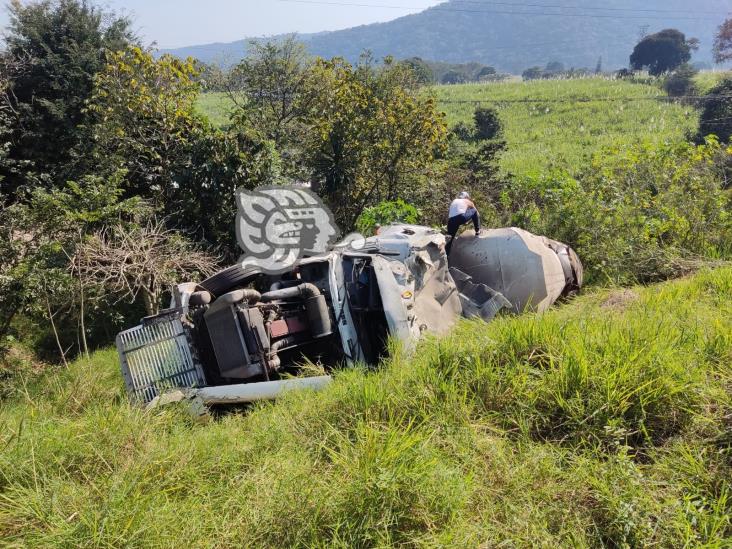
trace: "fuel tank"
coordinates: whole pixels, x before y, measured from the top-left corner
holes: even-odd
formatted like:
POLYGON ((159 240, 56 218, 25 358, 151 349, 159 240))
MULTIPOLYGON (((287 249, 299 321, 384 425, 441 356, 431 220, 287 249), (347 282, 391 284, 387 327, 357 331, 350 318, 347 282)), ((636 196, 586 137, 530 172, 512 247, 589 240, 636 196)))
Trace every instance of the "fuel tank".
POLYGON ((459 270, 472 278, 474 283, 483 284, 500 293, 511 303, 512 310, 517 313, 528 311, 542 312, 548 309, 561 297, 579 289, 582 284, 582 266, 573 250, 565 245, 517 228, 499 228, 501 229, 483 230, 477 237, 470 231, 455 239, 449 259, 450 267, 459 270))

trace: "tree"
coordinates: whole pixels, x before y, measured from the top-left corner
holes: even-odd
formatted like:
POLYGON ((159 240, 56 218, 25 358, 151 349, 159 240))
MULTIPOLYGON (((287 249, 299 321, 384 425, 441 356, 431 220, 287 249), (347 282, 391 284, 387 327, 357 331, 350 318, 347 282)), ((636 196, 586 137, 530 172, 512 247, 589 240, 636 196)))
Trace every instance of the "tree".
POLYGON ((475 135, 480 140, 489 140, 497 138, 502 134, 503 128, 500 118, 496 109, 488 107, 477 107, 474 113, 475 135))
POLYGON ((402 61, 403 64, 411 69, 417 82, 422 85, 428 85, 434 83, 435 79, 435 73, 425 61, 418 57, 413 57, 402 61))
MULTIPOLYGON (((86 146, 91 142, 84 105, 92 91, 94 76, 105 64, 105 51, 122 48, 136 40, 128 19, 96 8, 86 0, 40 0, 25 4, 14 0, 10 3, 10 23, 6 40, 5 63, 15 68, 10 76, 11 105, 14 115, 12 123, 9 155, 15 162, 30 163, 35 173, 51 174, 47 179, 31 179, 34 184, 59 185, 85 172, 86 146)), ((30 181, 31 171, 26 169, 22 172, 4 171, 5 180, 0 184, 2 192, 12 197, 18 188, 30 181)))
POLYGON ((714 51, 715 62, 720 64, 732 60, 732 18, 726 20, 719 28, 718 32, 715 38, 713 53, 714 51))
POLYGON ((14 59, 8 56, 0 56, 0 204, 12 197, 4 197, 2 192, 4 188, 2 182, 5 177, 17 169, 18 165, 22 166, 22 162, 16 162, 9 158, 10 152, 12 145, 13 123, 16 113, 13 104, 13 99, 11 87, 11 79, 13 74, 17 74, 26 60, 14 59))
POLYGON ((721 82, 708 92, 708 96, 704 102, 704 108, 701 115, 699 131, 699 140, 702 141, 705 136, 712 134, 716 135, 722 142, 729 142, 732 137, 732 78, 727 78, 721 82))
POLYGON ((464 74, 454 70, 450 70, 442 76, 441 83, 448 85, 459 84, 464 83, 466 79, 465 78, 464 74))
POLYGON ((180 60, 167 55, 155 60, 150 53, 136 48, 109 54, 107 66, 95 77, 96 84, 89 107, 99 121, 94 128, 97 163, 109 170, 123 169, 126 173, 125 188, 128 196, 141 196, 150 200, 160 214, 171 219, 176 226, 188 229, 203 239, 229 246, 228 251, 233 253, 236 247, 230 227, 235 218, 236 206, 233 196, 237 187, 252 188, 260 184, 275 182, 279 174, 278 157, 270 143, 261 139, 261 133, 243 125, 226 131, 215 129, 195 111, 200 87, 195 64, 192 59, 180 60))
POLYGON ((320 60, 316 63, 314 81, 318 83, 319 97, 313 107, 309 123, 306 157, 315 190, 327 200, 343 230, 350 230, 365 207, 384 201, 394 201, 400 198, 408 199, 419 175, 445 144, 447 132, 443 114, 437 112, 434 98, 421 92, 411 70, 387 58, 380 68, 366 62, 355 67, 341 59, 328 61, 320 60))
POLYGON ((278 42, 251 41, 248 55, 230 71, 225 86, 229 97, 236 107, 235 117, 246 125, 259 131, 265 139, 272 140, 279 149, 283 149, 293 142, 299 139, 300 134, 298 125, 309 109, 314 99, 317 83, 311 82, 313 61, 308 55, 304 45, 291 35, 278 42))
POLYGON ((540 79, 544 77, 544 71, 539 67, 532 67, 527 69, 523 72, 522 77, 525 80, 531 80, 540 79))
POLYGON ((545 74, 551 76, 555 76, 565 72, 565 67, 563 63, 558 61, 554 61, 548 63, 545 69, 545 74))
POLYGON ((657 76, 675 69, 691 59, 691 51, 698 48, 698 40, 694 39, 687 40, 683 33, 675 29, 667 29, 655 34, 648 35, 637 44, 630 58, 630 63, 633 70, 647 69, 651 75, 657 76))
POLYGON ((96 76, 94 90, 88 108, 100 121, 94 127, 97 160, 101 165, 113 163, 115 169, 122 168, 127 171, 128 194, 149 197, 158 205, 169 203, 175 191, 174 179, 181 166, 186 163, 188 150, 191 144, 204 129, 202 120, 196 115, 195 106, 200 86, 195 80, 197 73, 192 58, 184 61, 167 55, 157 61, 147 52, 137 47, 110 53, 105 68, 96 76))
POLYGON ((497 71, 494 67, 490 66, 486 66, 482 68, 477 74, 476 79, 479 81, 487 80, 491 80, 497 77, 497 71))

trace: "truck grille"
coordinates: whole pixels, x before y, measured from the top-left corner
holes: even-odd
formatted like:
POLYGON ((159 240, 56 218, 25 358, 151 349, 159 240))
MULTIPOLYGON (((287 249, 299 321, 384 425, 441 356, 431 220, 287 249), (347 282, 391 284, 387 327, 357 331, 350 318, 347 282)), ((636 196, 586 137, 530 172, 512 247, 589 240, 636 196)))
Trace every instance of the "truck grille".
POLYGON ((164 317, 149 324, 138 326, 118 334, 116 341, 122 372, 131 400, 144 404, 149 403, 157 396, 171 389, 176 388, 203 386, 205 381, 201 366, 195 360, 186 334, 179 317, 164 317))

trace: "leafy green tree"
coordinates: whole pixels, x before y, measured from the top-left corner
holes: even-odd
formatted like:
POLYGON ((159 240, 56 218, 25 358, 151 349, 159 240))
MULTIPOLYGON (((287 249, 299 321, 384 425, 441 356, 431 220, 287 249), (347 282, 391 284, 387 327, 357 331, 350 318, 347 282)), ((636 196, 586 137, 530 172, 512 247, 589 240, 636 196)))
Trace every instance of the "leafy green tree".
POLYGON ((648 35, 637 44, 630 58, 631 68, 635 70, 647 69, 651 75, 657 76, 675 69, 691 59, 691 52, 698 47, 698 41, 694 39, 687 39, 683 33, 675 29, 666 29, 654 34, 648 35))
POLYGON ((109 53, 106 67, 95 77, 95 85, 88 109, 99 121, 94 128, 97 161, 102 165, 112 163, 114 168, 127 170, 127 189, 129 194, 150 197, 160 206, 170 202, 176 190, 175 179, 182 166, 187 163, 189 146, 204 130, 204 122, 196 115, 195 106, 200 86, 195 80, 197 73, 193 59, 183 61, 168 55, 157 60, 140 48, 135 48, 109 53))
POLYGON ((314 80, 313 61, 307 53, 303 44, 297 42, 294 36, 288 36, 282 40, 268 42, 252 41, 247 57, 230 71, 224 80, 225 91, 235 107, 232 118, 235 131, 246 134, 260 143, 271 142, 278 155, 280 172, 289 180, 302 180, 307 178, 307 171, 303 165, 302 144, 306 139, 307 126, 306 120, 319 93, 319 83, 314 80))
POLYGON ((419 84, 428 85, 435 82, 435 76, 434 72, 424 60, 418 57, 414 57, 412 58, 406 59, 401 62, 403 64, 413 71, 415 79, 419 84))
POLYGON ((239 187, 251 187, 277 181, 280 161, 271 143, 261 139, 261 133, 239 126, 226 132, 214 128, 195 111, 200 87, 196 66, 192 59, 181 60, 168 56, 155 60, 150 53, 137 48, 110 53, 107 66, 96 77, 96 84, 89 107, 99 121, 94 127, 97 162, 111 171, 122 169, 127 173, 125 187, 127 196, 141 196, 150 200, 160 214, 169 218, 174 225, 191 231, 202 239, 221 244, 225 250, 233 254, 236 248, 231 227, 235 218, 234 190, 239 187))
POLYGON ((85 171, 87 145, 91 140, 84 105, 91 93, 95 74, 105 66, 105 51, 125 47, 136 40, 128 19, 99 9, 86 0, 42 0, 25 3, 14 0, 9 5, 10 20, 3 63, 12 67, 9 96, 13 113, 9 157, 15 161, 30 164, 31 170, 2 172, 5 178, 0 184, 2 192, 11 197, 24 184, 62 185, 67 179, 76 177, 85 171), (33 172, 51 175, 47 178, 32 178, 33 172))
POLYGON ((199 240, 219 246, 226 259, 234 262, 240 253, 233 228, 237 207, 233 197, 236 189, 241 187, 250 188, 265 184, 276 184, 282 180, 280 156, 271 141, 262 140, 256 132, 232 129, 227 131, 210 129, 199 136, 191 145, 187 162, 176 175, 176 188, 172 207, 167 208, 169 218, 175 226, 186 228, 199 240))
POLYGON ((309 126, 307 148, 307 162, 315 189, 327 199, 343 230, 351 229, 364 208, 372 204, 409 197, 418 179, 417 175, 430 164, 439 150, 445 146, 447 131, 443 115, 437 112, 434 99, 419 90, 412 71, 388 58, 380 68, 366 62, 354 67, 340 58, 329 61, 318 60, 315 67, 315 80, 321 93, 313 107, 309 126))
POLYGON ((312 81, 312 60, 308 55, 303 44, 298 42, 294 36, 289 36, 280 41, 261 42, 257 41, 251 42, 248 55, 231 70, 226 80, 227 94, 236 107, 235 117, 246 126, 261 132, 265 139, 272 140, 280 150, 298 138, 300 128, 299 123, 308 111, 315 98, 317 83, 312 81))
POLYGON ((481 68, 479 72, 477 73, 476 77, 477 81, 490 80, 497 76, 497 71, 494 67, 490 66, 486 66, 481 68))

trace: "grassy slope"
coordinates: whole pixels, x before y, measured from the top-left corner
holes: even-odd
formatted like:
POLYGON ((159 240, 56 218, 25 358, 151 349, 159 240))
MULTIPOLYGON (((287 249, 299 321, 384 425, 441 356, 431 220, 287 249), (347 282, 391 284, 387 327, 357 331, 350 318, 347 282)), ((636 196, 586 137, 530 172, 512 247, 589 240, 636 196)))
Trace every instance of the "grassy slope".
MULTIPOLYGON (((693 108, 653 100, 608 102, 600 99, 644 98, 662 95, 662 91, 653 86, 595 78, 588 79, 437 86, 433 90, 451 126, 459 122, 470 122, 476 105, 473 100, 510 101, 531 99, 545 101, 538 103, 484 103, 498 107, 505 126, 508 149, 502 160, 504 169, 518 175, 537 175, 552 166, 572 170, 586 164, 593 153, 619 139, 626 143, 645 140, 677 140, 697 128, 698 116, 693 108), (445 101, 469 101, 456 104, 445 101), (552 102, 557 100, 568 101, 560 103, 552 102)), ((199 107, 215 124, 224 125, 228 119, 229 102, 223 94, 206 94, 200 98, 199 107)))
POLYGON ((542 317, 505 318, 493 323, 465 322, 446 340, 425 342, 412 360, 397 353, 378 373, 346 372, 323 394, 297 394, 246 415, 228 415, 207 426, 193 425, 182 410, 143 412, 127 405, 113 350, 101 352, 61 373, 19 384, 16 395, 0 404, 0 537, 8 546, 293 546, 385 546, 405 543, 417 546, 508 546, 691 545, 723 546, 725 537, 732 536, 730 488, 732 429, 732 269, 722 269, 631 293, 596 291, 542 317))

